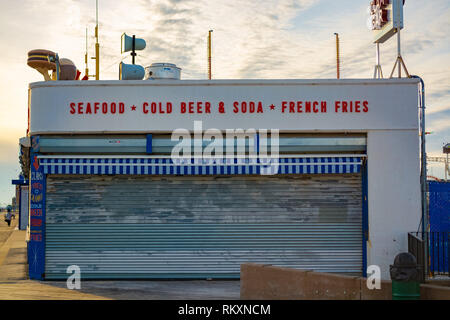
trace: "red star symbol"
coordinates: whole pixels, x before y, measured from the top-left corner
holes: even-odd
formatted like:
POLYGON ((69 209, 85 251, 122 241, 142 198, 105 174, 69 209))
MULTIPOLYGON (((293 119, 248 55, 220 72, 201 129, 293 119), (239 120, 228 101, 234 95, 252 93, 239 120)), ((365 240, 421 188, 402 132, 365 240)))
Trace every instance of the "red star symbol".
POLYGON ((275 105, 273 103, 271 106, 270 104, 270 109, 273 110, 275 109, 275 105))
POLYGON ((136 111, 136 106, 134 105, 132 106, 131 107, 132 111, 136 111))

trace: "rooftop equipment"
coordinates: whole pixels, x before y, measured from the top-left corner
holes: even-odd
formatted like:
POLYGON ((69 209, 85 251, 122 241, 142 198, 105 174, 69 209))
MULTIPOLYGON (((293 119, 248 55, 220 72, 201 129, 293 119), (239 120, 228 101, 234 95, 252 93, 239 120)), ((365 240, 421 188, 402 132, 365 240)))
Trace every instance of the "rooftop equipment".
POLYGON ((168 63, 154 63, 145 68, 145 80, 180 80, 181 69, 174 64, 168 63))
POLYGON ((122 62, 121 62, 119 66, 119 80, 141 80, 144 78, 145 72, 144 68, 142 66, 133 64, 126 64, 122 62))
POLYGON ((145 49, 146 45, 146 43, 144 39, 136 38, 134 34, 132 37, 131 37, 123 33, 121 37, 121 53, 123 53, 131 51, 132 60, 132 64, 135 64, 136 50, 141 50, 145 49))
POLYGON ((131 37, 123 33, 121 37, 121 53, 130 52, 131 50, 132 61, 132 65, 121 62, 119 66, 119 80, 141 80, 144 78, 145 72, 144 68, 139 65, 135 65, 136 50, 142 50, 146 48, 146 43, 144 39, 136 38, 135 34, 131 37))

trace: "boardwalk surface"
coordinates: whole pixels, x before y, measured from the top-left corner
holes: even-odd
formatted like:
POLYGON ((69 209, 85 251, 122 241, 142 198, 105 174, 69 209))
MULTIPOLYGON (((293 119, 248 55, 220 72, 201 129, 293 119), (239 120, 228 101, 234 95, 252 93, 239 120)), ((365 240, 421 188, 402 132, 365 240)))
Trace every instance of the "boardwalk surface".
POLYGON ((13 220, 12 226, 8 228, 2 218, 0 222, 0 300, 12 299, 17 300, 29 300, 62 299, 66 300, 130 299, 159 300, 163 299, 174 300, 188 300, 192 299, 207 300, 223 299, 228 300, 236 300, 240 298, 240 286, 239 281, 207 281, 203 280, 187 281, 82 281, 80 290, 67 290, 65 281, 49 281, 41 282, 28 279, 26 252, 25 231, 15 230, 17 222, 13 220))
POLYGON ((28 280, 26 256, 26 252, 25 231, 16 229, 17 223, 17 219, 13 220, 10 228, 3 220, 2 215, 0 218, 0 300, 45 300, 49 299, 54 300, 87 300, 107 299, 105 297, 84 293, 79 291, 43 284, 38 281, 28 280))

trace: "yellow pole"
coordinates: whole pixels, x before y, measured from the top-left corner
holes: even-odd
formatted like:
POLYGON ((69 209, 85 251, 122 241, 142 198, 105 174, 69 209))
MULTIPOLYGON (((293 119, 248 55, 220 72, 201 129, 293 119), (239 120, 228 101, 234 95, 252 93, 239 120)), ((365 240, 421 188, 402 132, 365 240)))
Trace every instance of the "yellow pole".
POLYGON ((337 68, 337 79, 340 79, 340 54, 339 41, 339 37, 338 33, 335 33, 336 39, 336 50, 337 68))
POLYGON ((100 68, 100 60, 99 56, 100 50, 98 30, 98 0, 96 0, 96 25, 95 32, 96 42, 95 46, 96 58, 96 75, 95 73, 96 80, 99 80, 100 68))
POLYGON ((211 50, 211 34, 213 31, 214 30, 209 30, 208 39, 208 72, 209 80, 213 79, 212 78, 212 66, 211 55, 212 57, 211 50))
POLYGON ((99 53, 100 49, 99 51, 98 34, 98 26, 96 26, 95 33, 96 33, 97 41, 95 45, 96 59, 96 75, 95 73, 96 80, 99 80, 100 68, 99 53))
POLYGON ((88 29, 86 26, 86 44, 85 61, 85 74, 88 78, 89 77, 88 60, 88 29))

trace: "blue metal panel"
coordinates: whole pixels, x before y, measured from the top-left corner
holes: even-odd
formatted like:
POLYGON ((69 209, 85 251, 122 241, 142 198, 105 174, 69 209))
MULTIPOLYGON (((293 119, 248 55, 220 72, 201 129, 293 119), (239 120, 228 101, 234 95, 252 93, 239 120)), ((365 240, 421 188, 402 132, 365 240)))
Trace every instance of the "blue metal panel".
POLYGON ((430 239, 430 271, 435 272, 448 272, 449 268, 450 250, 450 240, 449 236, 450 228, 450 182, 444 182, 428 181, 429 193, 429 203, 430 239))
POLYGON ((152 154, 152 134, 147 134, 146 139, 146 153, 148 154, 152 154))
POLYGON ((45 202, 46 184, 43 166, 39 164, 38 156, 31 152, 30 189, 30 240, 28 245, 29 275, 30 279, 42 280, 44 276, 45 264, 45 202))
POLYGON ((429 210, 430 226, 430 230, 435 232, 440 231, 445 231, 450 232, 450 182, 442 182, 428 181, 429 189, 429 210))

